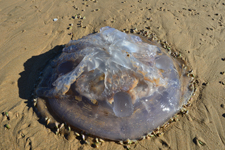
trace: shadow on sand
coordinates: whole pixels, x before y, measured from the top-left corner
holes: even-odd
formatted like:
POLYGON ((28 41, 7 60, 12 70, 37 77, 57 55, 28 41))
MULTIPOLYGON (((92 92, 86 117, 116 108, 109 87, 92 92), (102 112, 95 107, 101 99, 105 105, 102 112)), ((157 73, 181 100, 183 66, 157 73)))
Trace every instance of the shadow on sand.
POLYGON ((19 97, 26 100, 25 103, 27 104, 28 108, 29 109, 33 107, 33 103, 32 100, 33 98, 32 93, 33 93, 35 88, 35 84, 37 84, 37 80, 39 77, 40 72, 43 70, 47 63, 55 57, 62 52, 63 45, 59 45, 57 46, 54 47, 54 48, 47 52, 37 56, 34 56, 27 60, 24 64, 24 71, 20 73, 20 78, 18 79, 19 97))

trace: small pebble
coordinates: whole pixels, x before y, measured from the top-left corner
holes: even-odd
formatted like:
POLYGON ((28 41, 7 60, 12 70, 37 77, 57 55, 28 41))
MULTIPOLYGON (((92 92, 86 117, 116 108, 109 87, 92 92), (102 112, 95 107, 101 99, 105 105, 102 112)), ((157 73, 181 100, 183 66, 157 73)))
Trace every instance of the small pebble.
POLYGON ((5 124, 5 128, 10 129, 12 127, 8 124, 5 124))
POLYGON ((198 143, 202 146, 205 146, 206 145, 203 141, 199 140, 198 139, 198 143))
POLYGON ((21 137, 24 138, 26 136, 22 133, 21 132, 21 137))
POLYGON ((225 83, 223 81, 219 81, 220 84, 225 85, 225 83))
POLYGON ((56 18, 54 18, 53 21, 58 21, 58 19, 56 18))
POLYGON ((75 133, 76 136, 80 136, 80 134, 76 132, 75 133))
POLYGON ((9 117, 8 112, 4 112, 5 116, 7 116, 8 118, 8 115, 9 117))
POLYGON ((91 145, 95 148, 99 148, 99 145, 96 143, 95 143, 91 145))
POLYGON ((7 118, 9 121, 10 119, 8 112, 4 112, 4 114, 7 118))

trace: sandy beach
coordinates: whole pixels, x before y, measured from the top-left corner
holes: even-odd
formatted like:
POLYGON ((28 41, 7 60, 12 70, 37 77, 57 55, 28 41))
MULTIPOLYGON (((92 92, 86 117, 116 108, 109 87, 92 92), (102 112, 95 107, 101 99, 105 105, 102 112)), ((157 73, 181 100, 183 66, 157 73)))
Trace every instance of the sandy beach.
MULTIPOLYGON (((192 106, 188 108, 189 113, 179 118, 179 121, 171 124, 165 131, 163 136, 143 140, 129 146, 130 150, 136 149, 141 150, 221 150, 225 149, 225 55, 225 2, 218 0, 214 1, 206 0, 192 0, 188 1, 184 0, 172 0, 168 1, 164 0, 116 0, 112 1, 106 0, 68 0, 64 1, 58 0, 39 1, 33 0, 19 0, 15 1, 11 0, 6 1, 0 0, 0 111, 3 115, 0 115, 0 149, 5 150, 52 150, 59 149, 84 150, 95 149, 87 144, 82 144, 74 135, 69 138, 57 135, 44 125, 35 112, 33 106, 31 96, 39 74, 50 58, 54 57, 56 52, 61 50, 63 45, 67 44, 71 39, 76 40, 91 33, 99 31, 100 27, 109 26, 121 30, 128 30, 136 28, 139 30, 143 29, 155 34, 159 40, 165 41, 187 61, 192 69, 196 79, 196 92, 192 99, 192 106), (3 113, 8 111, 10 121, 3 113), (75 15, 80 15, 83 19, 76 19, 75 15), (6 124, 11 128, 7 129, 6 124)), ((111 142, 105 142, 98 148, 102 150, 124 150, 124 146, 111 142)))

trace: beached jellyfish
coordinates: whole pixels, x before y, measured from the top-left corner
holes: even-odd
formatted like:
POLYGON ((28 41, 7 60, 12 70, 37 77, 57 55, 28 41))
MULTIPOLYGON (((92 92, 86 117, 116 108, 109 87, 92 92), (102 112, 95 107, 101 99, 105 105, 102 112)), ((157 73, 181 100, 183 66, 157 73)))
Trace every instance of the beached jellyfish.
POLYGON ((182 67, 186 64, 181 60, 177 60, 163 51, 158 46, 143 42, 139 36, 125 33, 110 27, 102 27, 99 33, 89 35, 77 40, 71 40, 62 51, 62 53, 49 63, 44 70, 42 78, 35 92, 38 96, 37 103, 37 107, 42 116, 46 117, 49 123, 59 122, 64 123, 74 129, 93 136, 105 139, 117 141, 124 141, 128 139, 138 139, 162 125, 181 109, 183 105, 187 103, 192 93, 192 89, 189 88, 191 79, 186 75, 187 71, 182 67))

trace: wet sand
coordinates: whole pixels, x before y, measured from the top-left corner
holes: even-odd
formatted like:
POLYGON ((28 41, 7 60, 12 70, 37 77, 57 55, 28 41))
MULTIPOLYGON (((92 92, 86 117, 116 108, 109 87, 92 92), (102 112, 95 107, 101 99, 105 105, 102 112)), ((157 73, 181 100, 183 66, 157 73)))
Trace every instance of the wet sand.
MULTIPOLYGON (((10 0, 6 1, 0 0, 0 100, 0 112, 9 112, 10 120, 4 115, 0 115, 0 148, 9 150, 22 149, 62 149, 85 150, 93 149, 92 147, 81 143, 73 136, 67 139, 63 136, 58 136, 42 123, 34 111, 31 100, 31 96, 39 72, 50 58, 55 55, 55 51, 59 51, 62 47, 61 46, 69 42, 71 38, 75 40, 84 36, 90 33, 97 32, 102 26, 110 26, 119 30, 136 28, 140 30, 143 29, 155 34, 160 40, 169 42, 171 48, 182 54, 183 58, 187 59, 195 75, 197 83, 197 90, 188 114, 180 117, 178 122, 172 123, 165 131, 164 135, 141 141, 136 144, 130 145, 130 149, 146 149, 199 150, 225 149, 225 134, 224 130, 225 122, 225 76, 223 72, 225 69, 225 49, 225 27, 224 17, 225 3, 221 1, 198 0, 194 1, 139 0, 126 0, 105 1, 101 0, 95 1, 62 1, 58 0, 40 1, 19 0, 15 1, 10 0), (79 14, 86 19, 74 19, 73 17, 79 14), (11 129, 6 129, 5 124, 10 124, 11 129), (54 17, 59 20, 53 21, 54 17), (71 28, 69 24, 74 24, 71 28), (150 26, 150 30, 146 28, 150 26)), ((117 150, 124 149, 122 146, 113 142, 105 142, 99 149, 117 150)))

